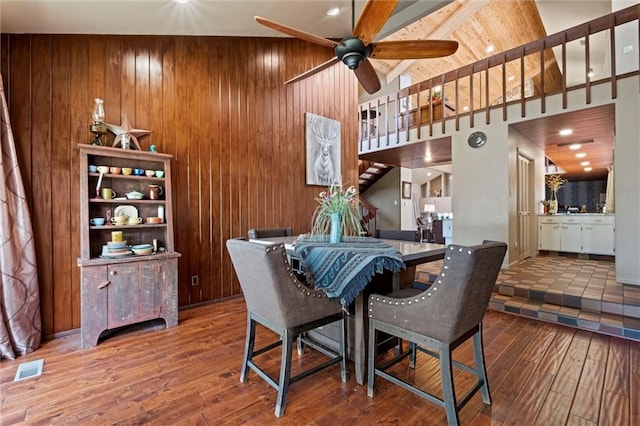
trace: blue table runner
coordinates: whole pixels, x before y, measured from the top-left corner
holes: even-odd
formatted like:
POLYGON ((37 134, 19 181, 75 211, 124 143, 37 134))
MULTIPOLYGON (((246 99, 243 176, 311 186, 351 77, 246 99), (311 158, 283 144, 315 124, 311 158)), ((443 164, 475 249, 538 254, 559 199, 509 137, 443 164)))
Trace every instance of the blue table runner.
POLYGON ((323 290, 328 296, 340 298, 344 307, 348 306, 365 287, 376 273, 382 273, 384 269, 395 272, 405 268, 401 253, 381 240, 368 237, 343 237, 342 243, 329 243, 326 237, 318 236, 303 235, 293 243, 294 252, 300 259, 307 276, 311 279, 315 288, 323 290))

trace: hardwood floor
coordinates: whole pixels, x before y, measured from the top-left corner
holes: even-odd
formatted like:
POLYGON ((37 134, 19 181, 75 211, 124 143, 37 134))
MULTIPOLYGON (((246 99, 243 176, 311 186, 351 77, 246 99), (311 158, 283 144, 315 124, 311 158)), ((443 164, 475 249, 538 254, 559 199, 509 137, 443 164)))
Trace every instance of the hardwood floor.
MULTIPOLYGON (((179 326, 167 330, 157 323, 131 327, 106 339, 94 348, 80 350, 80 335, 75 334, 44 343, 40 349, 15 361, 0 362, 0 424, 185 424, 281 424, 285 425, 386 424, 446 425, 445 410, 378 378, 375 398, 367 398, 366 387, 356 385, 352 362, 349 382, 341 383, 338 365, 291 385, 285 416, 279 419, 273 415, 276 391, 252 372, 247 383, 239 383, 247 311, 241 298, 179 312, 179 326), (43 376, 16 382, 13 378, 19 363, 44 358, 43 376)), ((492 406, 484 406, 478 393, 460 413, 462 425, 506 424, 529 425, 640 425, 640 342, 613 337, 493 311, 488 311, 484 323, 485 351, 493 402, 492 406)), ((439 363, 419 353, 416 370, 409 369, 406 360, 395 367, 397 373, 431 391, 439 393, 439 363)), ((278 352, 262 355, 261 362, 275 375, 279 369, 278 352)), ((456 379, 457 393, 462 395, 472 381, 466 372, 457 372, 456 379)), ((453 354, 456 359, 470 362, 473 354, 466 343, 453 354)), ((322 359, 316 352, 307 350, 302 358, 305 366, 322 359)), ((269 342, 273 335, 261 327, 258 331, 258 344, 269 342)), ((294 369, 299 369, 302 362, 295 352, 294 369)))

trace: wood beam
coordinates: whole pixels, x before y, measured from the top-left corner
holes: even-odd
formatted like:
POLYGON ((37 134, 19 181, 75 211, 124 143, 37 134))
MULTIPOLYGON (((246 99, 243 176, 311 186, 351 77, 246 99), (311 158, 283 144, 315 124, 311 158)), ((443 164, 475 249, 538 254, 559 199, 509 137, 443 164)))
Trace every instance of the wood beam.
MULTIPOLYGON (((470 19, 475 13, 487 4, 490 0, 475 0, 473 1, 469 1, 457 11, 439 27, 429 34, 427 38, 430 39, 447 39, 453 31, 459 26, 470 19)), ((386 75, 387 85, 409 69, 412 66, 416 63, 416 60, 403 60, 386 75)))

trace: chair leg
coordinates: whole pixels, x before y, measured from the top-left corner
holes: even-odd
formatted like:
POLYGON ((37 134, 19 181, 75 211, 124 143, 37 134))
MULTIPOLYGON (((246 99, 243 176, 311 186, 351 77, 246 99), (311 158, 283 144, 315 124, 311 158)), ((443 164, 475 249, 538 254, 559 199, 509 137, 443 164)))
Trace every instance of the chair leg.
POLYGON ((451 351, 449 345, 441 343, 439 352, 441 375, 443 391, 443 398, 449 426, 457 426, 459 422, 456 406, 455 388, 454 388, 451 351))
POLYGON ((480 327, 473 337, 473 342, 474 358, 476 370, 476 374, 478 378, 483 384, 480 390, 483 402, 488 405, 491 405, 491 399, 489 385, 484 359, 482 333, 482 326, 480 323, 480 327))
POLYGON ((297 349, 298 355, 302 355, 304 352, 304 344, 302 340, 302 334, 299 334, 297 338, 297 349))
POLYGON ((415 368, 416 354, 417 352, 416 345, 414 342, 410 342, 410 348, 409 363, 409 367, 411 368, 415 368))
POLYGON ((248 361, 252 359, 255 341, 255 336, 256 322, 251 318, 251 314, 249 312, 247 319, 247 325, 245 345, 242 367, 241 372, 240 381, 244 383, 246 380, 249 372, 249 368, 248 361))
POLYGON ((348 379, 348 365, 347 334, 347 330, 348 326, 347 321, 347 317, 345 313, 343 313, 342 320, 340 321, 341 325, 340 338, 340 353, 342 357, 341 364, 341 377, 343 382, 346 382, 348 379))
POLYGON ((375 326, 375 320, 371 320, 369 326, 368 353, 368 365, 367 394, 370 398, 374 396, 375 386, 375 367, 376 369, 377 343, 376 338, 377 334, 375 326))
POLYGON ((293 336, 290 330, 285 330, 282 341, 282 353, 278 393, 276 402, 275 415, 280 418, 284 413, 284 412, 288 390, 290 383, 290 374, 292 362, 293 336))

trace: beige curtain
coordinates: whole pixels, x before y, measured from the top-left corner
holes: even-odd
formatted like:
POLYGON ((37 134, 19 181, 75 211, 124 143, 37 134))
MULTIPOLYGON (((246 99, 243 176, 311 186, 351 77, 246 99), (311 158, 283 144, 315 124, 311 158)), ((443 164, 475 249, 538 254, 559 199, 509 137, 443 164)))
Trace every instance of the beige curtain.
POLYGON ((32 230, 30 215, 19 168, 13 135, 11 129, 3 84, 0 76, 0 202, 0 358, 15 359, 16 355, 22 355, 33 351, 39 346, 41 339, 41 323, 34 237, 32 230))
POLYGON ((606 207, 606 211, 609 213, 615 213, 614 180, 614 169, 613 165, 608 167, 608 175, 607 182, 605 203, 606 207))

